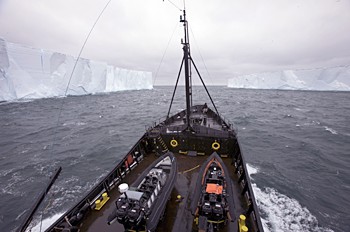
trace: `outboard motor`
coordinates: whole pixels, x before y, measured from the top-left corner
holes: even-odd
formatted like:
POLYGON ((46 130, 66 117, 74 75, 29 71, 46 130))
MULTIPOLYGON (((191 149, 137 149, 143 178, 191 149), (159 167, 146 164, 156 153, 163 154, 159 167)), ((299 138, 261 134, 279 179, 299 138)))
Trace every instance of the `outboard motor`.
POLYGON ((129 221, 128 223, 134 227, 138 228, 144 218, 144 213, 139 205, 135 205, 128 213, 128 217, 129 221))
POLYGON ((122 204, 121 205, 116 211, 116 214, 118 222, 123 224, 127 222, 128 219, 127 219, 129 208, 130 210, 130 205, 127 201, 126 203, 127 200, 122 204))
POLYGON ((117 202, 116 203, 117 209, 116 214, 118 221, 119 222, 123 224, 127 222, 127 215, 130 207, 129 200, 126 193, 127 192, 129 188, 128 184, 124 183, 123 183, 118 186, 118 189, 120 193, 125 195, 125 198, 119 198, 117 202))
POLYGON ((209 202, 207 201, 205 201, 202 207, 202 212, 204 216, 209 217, 211 216, 212 212, 212 208, 209 202))
POLYGON ((222 204, 218 204, 218 203, 214 205, 213 210, 213 217, 215 220, 219 220, 223 218, 224 211, 221 205, 222 204))
POLYGON ((121 223, 123 224, 127 223, 127 214, 129 209, 131 205, 130 206, 129 200, 126 194, 129 188, 128 184, 124 183, 118 186, 119 191, 121 194, 125 194, 125 198, 119 198, 116 202, 116 208, 111 215, 108 216, 108 223, 109 225, 113 223, 117 220, 121 223))

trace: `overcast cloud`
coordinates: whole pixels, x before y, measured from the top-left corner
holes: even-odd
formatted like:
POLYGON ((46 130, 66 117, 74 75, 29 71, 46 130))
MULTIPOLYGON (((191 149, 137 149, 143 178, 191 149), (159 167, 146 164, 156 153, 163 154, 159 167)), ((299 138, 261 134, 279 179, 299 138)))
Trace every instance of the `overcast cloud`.
MULTIPOLYGON (((235 0, 186 0, 186 7, 190 28, 190 38, 192 55, 207 84, 227 85, 227 79, 236 75, 279 70, 337 66, 350 64, 350 1, 346 0, 278 0, 235 0)), ((152 71, 155 75, 171 35, 175 31, 154 84, 174 84, 182 57, 182 51, 180 41, 183 35, 182 25, 178 22, 181 12, 168 1, 156 0, 112 0, 90 37, 82 56, 86 58, 103 61, 116 66, 132 69, 152 71)), ((94 22, 108 0, 0 0, 0 36, 9 42, 18 43, 77 56, 84 41, 94 22)), ((172 0, 178 7, 183 8, 183 0, 172 0)))

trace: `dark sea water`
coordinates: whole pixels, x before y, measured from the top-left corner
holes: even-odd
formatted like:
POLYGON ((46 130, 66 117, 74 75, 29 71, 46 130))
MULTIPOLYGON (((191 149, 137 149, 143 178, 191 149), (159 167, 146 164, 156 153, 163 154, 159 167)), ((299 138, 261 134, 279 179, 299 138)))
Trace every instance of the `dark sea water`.
MULTIPOLYGON (((246 157, 256 196, 266 231, 350 231, 350 92, 319 92, 297 91, 255 90, 240 90, 223 87, 208 87, 221 115, 236 125, 243 153, 246 157)), ((94 95, 53 99, 43 99, 25 102, 5 103, 0 104, 0 231, 13 231, 18 227, 55 168, 62 166, 63 170, 35 218, 33 231, 40 231, 40 227, 69 208, 107 173, 145 132, 145 127, 165 115, 167 111, 172 92, 172 87, 157 87, 153 90, 127 91, 103 95, 94 95), (61 115, 57 126, 58 111, 63 103, 61 115)), ((194 89, 194 103, 210 102, 201 86, 194 89)), ((180 86, 173 107, 173 112, 184 108, 184 92, 180 86)))

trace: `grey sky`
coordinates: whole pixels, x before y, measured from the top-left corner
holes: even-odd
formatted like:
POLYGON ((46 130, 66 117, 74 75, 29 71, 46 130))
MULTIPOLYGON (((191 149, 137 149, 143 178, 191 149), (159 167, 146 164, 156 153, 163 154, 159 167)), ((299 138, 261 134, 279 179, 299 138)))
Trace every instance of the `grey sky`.
MULTIPOLYGON (((279 70, 350 65, 350 0, 278 0, 235 0, 186 0, 186 6, 190 28, 190 36, 192 56, 200 70, 203 77, 208 85, 217 84, 227 85, 227 79, 236 75, 279 70), (202 57, 208 70, 205 69, 202 57)), ((171 35, 175 32, 156 79, 156 84, 174 84, 182 57, 180 40, 183 35, 183 29, 179 21, 180 11, 167 1, 157 0, 113 0, 99 21, 88 42, 82 56, 91 59, 105 61, 116 66, 132 69, 152 71, 155 75, 171 35)), ((84 41, 94 22, 108 0, 0 0, 0 36, 11 42, 18 43, 77 56, 84 41)), ((171 0, 182 9, 183 0, 171 0)))

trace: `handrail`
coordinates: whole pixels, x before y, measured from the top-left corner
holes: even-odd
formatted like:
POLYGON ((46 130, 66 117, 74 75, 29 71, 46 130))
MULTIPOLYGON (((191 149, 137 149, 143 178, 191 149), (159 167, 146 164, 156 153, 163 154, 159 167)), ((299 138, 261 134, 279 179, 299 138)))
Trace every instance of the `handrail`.
MULTIPOLYGON (((91 189, 87 195, 76 204, 68 210, 45 231, 54 231, 54 228, 63 222, 65 222, 67 217, 69 218, 78 211, 80 211, 87 203, 90 210, 94 203, 94 201, 98 196, 104 192, 109 192, 111 188, 114 188, 116 184, 120 182, 122 178, 122 176, 126 174, 127 170, 125 170, 125 173, 119 173, 119 172, 125 163, 127 156, 126 154, 112 171, 105 176, 102 181, 97 184, 91 189), (119 177, 119 181, 115 181, 118 179, 119 177)), ((145 138, 146 134, 144 134, 138 141, 129 151, 127 154, 133 154, 136 150, 137 152, 140 145, 142 140, 145 138)))

